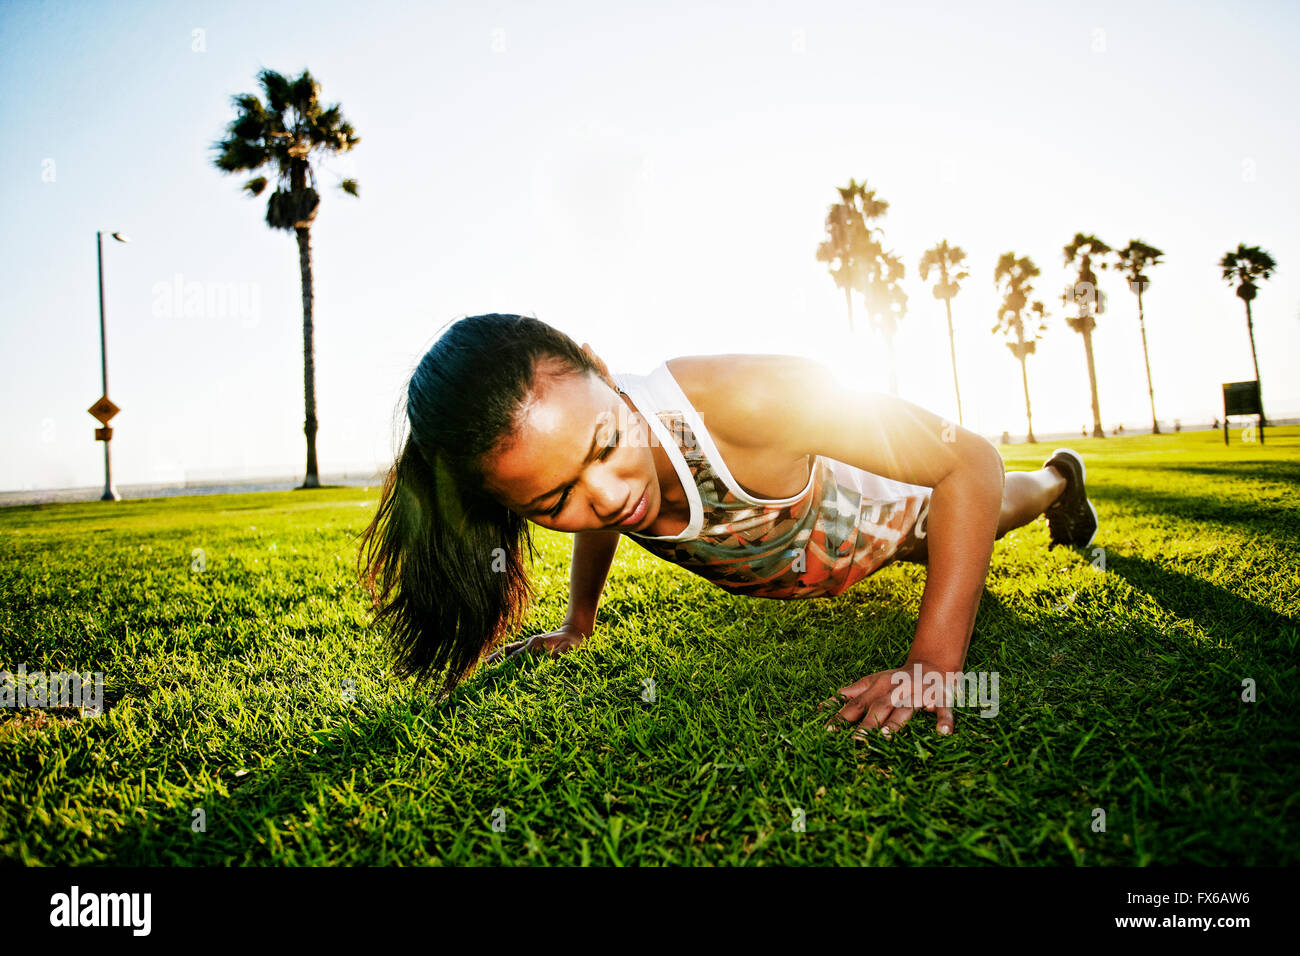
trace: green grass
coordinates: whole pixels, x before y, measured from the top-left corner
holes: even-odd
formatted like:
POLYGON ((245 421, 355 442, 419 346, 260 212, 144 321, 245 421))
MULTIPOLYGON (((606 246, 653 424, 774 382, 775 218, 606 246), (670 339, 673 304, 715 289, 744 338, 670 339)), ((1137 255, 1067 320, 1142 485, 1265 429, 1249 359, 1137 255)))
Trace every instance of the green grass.
MULTIPOLYGON (((378 490, 342 489, 0 509, 0 669, 103 671, 107 713, 92 719, 69 710, 0 710, 0 855, 26 864, 1083 864, 1294 864, 1299 861, 1296 661, 1300 563, 1300 428, 1272 428, 1265 444, 1231 445, 1214 432, 1072 441, 1087 461, 1105 570, 1091 553, 1048 547, 1043 519, 998 541, 966 668, 1000 673, 1000 713, 989 720, 962 709, 953 738, 937 737, 932 715, 919 714, 896 737, 857 744, 846 734, 826 734, 816 706, 836 687, 903 662, 915 625, 925 569, 896 564, 833 599, 785 602, 734 596, 623 541, 610 576, 593 638, 562 658, 515 660, 475 676, 443 703, 391 677, 353 572, 357 536, 372 515, 378 490), (1256 681, 1257 702, 1240 700, 1245 678, 1256 681), (1095 807, 1107 813, 1104 833, 1092 829, 1095 807), (194 548, 204 549, 206 570, 192 571, 194 548), (805 832, 792 829, 793 810, 806 812, 805 832)), ((542 550, 529 634, 558 626, 565 609, 571 536, 535 529, 542 550)), ((1054 445, 1004 447, 1009 470, 1037 468, 1054 445)))

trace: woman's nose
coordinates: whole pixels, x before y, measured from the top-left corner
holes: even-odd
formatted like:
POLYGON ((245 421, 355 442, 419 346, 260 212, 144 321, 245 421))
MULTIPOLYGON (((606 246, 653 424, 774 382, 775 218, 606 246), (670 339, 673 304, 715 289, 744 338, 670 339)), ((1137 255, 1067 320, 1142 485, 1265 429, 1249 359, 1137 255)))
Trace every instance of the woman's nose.
POLYGON ((595 482, 591 492, 591 501, 599 517, 607 523, 617 519, 623 512, 628 504, 627 500, 631 492, 630 482, 609 474, 602 477, 595 482))

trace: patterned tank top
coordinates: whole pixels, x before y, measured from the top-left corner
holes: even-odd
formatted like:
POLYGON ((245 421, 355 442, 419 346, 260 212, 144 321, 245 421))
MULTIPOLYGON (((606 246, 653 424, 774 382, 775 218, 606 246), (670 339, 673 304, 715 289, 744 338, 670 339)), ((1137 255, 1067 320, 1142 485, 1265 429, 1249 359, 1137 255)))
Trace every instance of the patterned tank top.
POLYGON ((642 548, 735 593, 778 599, 835 596, 917 546, 922 537, 932 489, 888 479, 824 456, 813 456, 809 483, 799 494, 783 499, 760 499, 745 491, 733 477, 700 417, 664 362, 647 375, 612 375, 647 422, 672 462, 686 492, 690 509, 690 524, 676 537, 623 532, 642 548))

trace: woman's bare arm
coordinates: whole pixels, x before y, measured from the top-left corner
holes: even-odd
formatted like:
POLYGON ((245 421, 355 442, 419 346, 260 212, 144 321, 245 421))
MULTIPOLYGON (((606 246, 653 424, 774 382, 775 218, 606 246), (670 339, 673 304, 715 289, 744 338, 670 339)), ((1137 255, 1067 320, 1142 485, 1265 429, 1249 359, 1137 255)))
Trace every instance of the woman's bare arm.
POLYGON ((569 606, 565 622, 578 628, 584 637, 589 637, 593 631, 597 609, 606 579, 621 538, 621 532, 601 531, 576 532, 572 561, 569 606))
POLYGON ((571 650, 592 634, 597 609, 605 581, 621 536, 619 532, 589 531, 576 533, 572 563, 569 605, 565 620, 558 629, 504 645, 487 657, 485 664, 491 665, 526 651, 537 653, 544 651, 554 655, 571 650))

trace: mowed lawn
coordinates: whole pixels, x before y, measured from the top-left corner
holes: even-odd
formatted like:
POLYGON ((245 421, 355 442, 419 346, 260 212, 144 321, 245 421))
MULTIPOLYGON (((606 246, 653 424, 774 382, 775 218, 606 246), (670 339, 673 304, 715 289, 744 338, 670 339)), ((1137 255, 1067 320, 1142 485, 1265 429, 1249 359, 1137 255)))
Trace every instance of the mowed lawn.
MULTIPOLYGON (((0 855, 23 864, 1077 864, 1081 865, 1299 863, 1300 721, 1295 693, 1300 576, 1300 428, 1270 428, 1265 443, 1223 445, 1220 432, 1070 441, 1084 455, 1101 526, 1093 551, 1052 549, 1043 519, 997 542, 966 669, 999 674, 997 716, 960 709, 953 738, 937 737, 933 715, 919 714, 893 740, 826 733, 818 702, 861 675, 902 664, 913 634, 925 569, 907 564, 886 569, 837 598, 786 602, 734 596, 623 541, 606 587, 594 637, 567 657, 513 661, 475 675, 446 701, 392 677, 355 574, 356 538, 374 513, 377 487, 0 508, 0 670, 103 672, 106 712, 96 719, 65 709, 0 710, 0 855)), ((557 627, 566 611, 571 536, 534 528, 541 552, 528 634, 557 627)), ((1009 470, 1037 468, 1056 443, 1002 447, 1009 470)))

